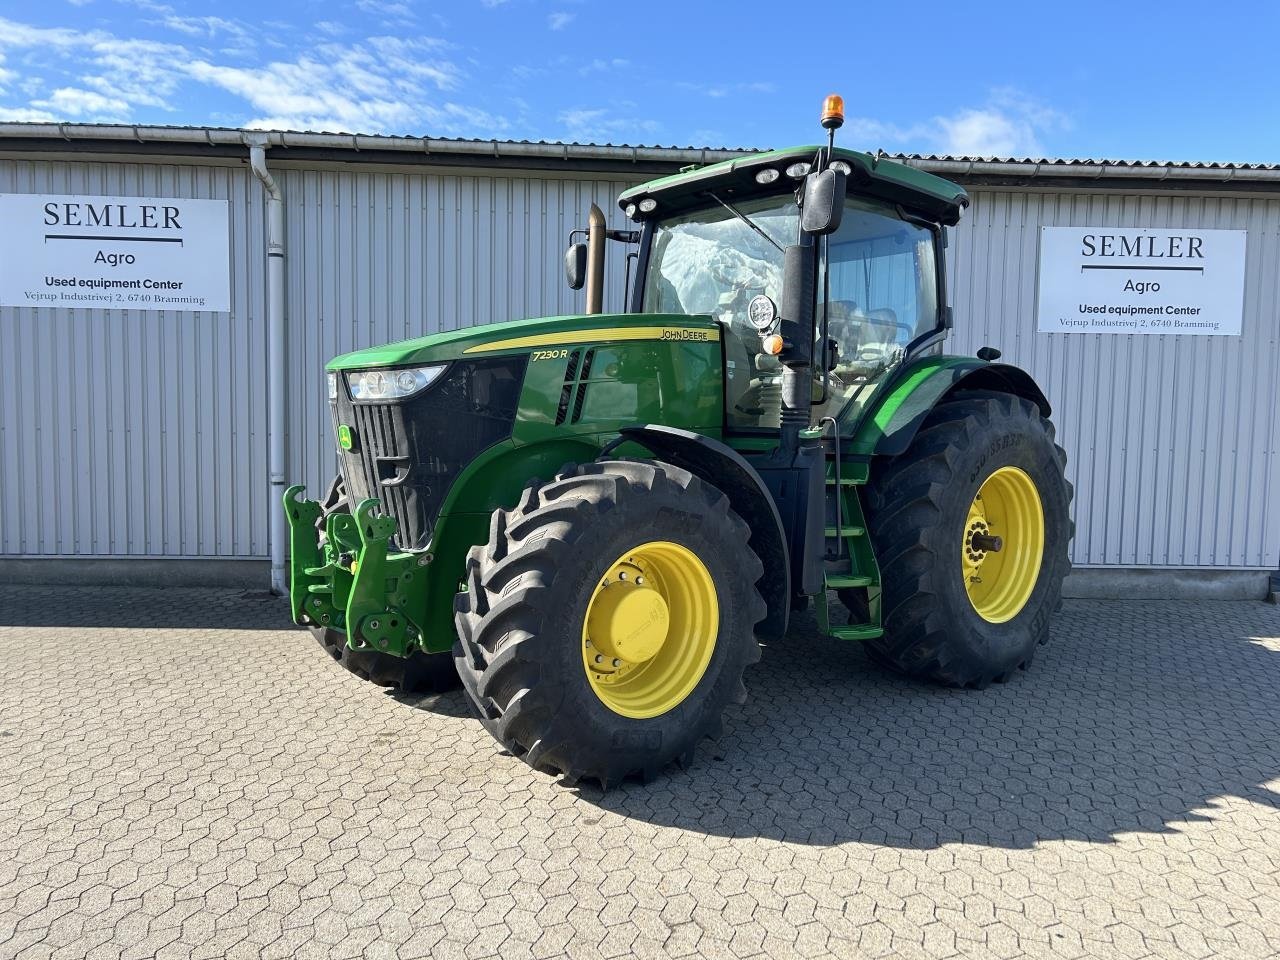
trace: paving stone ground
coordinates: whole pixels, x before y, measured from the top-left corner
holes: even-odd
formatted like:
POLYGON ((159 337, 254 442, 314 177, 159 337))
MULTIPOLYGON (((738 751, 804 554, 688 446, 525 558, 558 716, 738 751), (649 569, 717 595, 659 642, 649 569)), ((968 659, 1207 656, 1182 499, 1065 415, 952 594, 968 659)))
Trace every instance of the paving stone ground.
POLYGON ((1264 957, 1280 955, 1280 608, 1259 603, 1068 602, 1031 671, 985 692, 948 691, 893 679, 871 666, 858 647, 820 638, 806 619, 748 675, 751 702, 731 712, 724 739, 702 747, 696 769, 608 792, 567 788, 500 753, 455 695, 396 697, 344 673, 303 631, 289 627, 282 602, 217 591, 6 588, 0 600, 0 646, 7 669, 0 690, 0 957, 738 957, 845 956, 1264 957))

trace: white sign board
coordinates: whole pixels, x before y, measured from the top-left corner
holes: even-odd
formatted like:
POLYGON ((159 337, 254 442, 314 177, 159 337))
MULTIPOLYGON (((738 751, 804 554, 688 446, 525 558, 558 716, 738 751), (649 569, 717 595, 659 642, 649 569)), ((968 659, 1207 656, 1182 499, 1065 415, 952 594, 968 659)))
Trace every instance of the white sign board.
POLYGON ((0 305, 192 311, 230 311, 230 288, 228 202, 224 200, 207 200, 57 195, 0 194, 0 305))
POLYGON ((1242 325, 1246 242, 1246 230, 1170 229, 1106 227, 1041 227, 1037 323, 1038 332, 1209 335, 1240 335, 1242 325))

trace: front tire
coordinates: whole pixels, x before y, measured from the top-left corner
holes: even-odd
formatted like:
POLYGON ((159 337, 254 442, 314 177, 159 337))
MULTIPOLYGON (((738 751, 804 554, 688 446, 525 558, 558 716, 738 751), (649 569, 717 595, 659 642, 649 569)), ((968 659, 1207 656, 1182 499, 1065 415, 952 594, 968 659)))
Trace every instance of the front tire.
MULTIPOLYGON (((1048 641, 1050 617, 1059 608, 1073 526, 1069 513, 1072 490, 1065 478, 1065 452, 1055 444, 1053 425, 1032 402, 1012 395, 986 393, 939 404, 928 416, 908 450, 878 469, 866 491, 867 524, 881 568, 883 637, 866 642, 870 658, 894 671, 952 686, 982 688, 1029 666, 1038 645, 1048 641)), ((856 621, 866 621, 866 593, 850 591, 840 594, 856 621)))
POLYGON ((515 510, 494 512, 489 542, 468 554, 465 591, 457 595, 456 669, 483 724, 502 746, 534 767, 565 776, 567 780, 594 779, 606 788, 631 774, 652 778, 671 760, 688 763, 703 736, 719 736, 723 708, 746 698, 742 672, 761 655, 753 626, 765 617, 766 606, 755 586, 764 568, 747 544, 751 532, 720 491, 682 469, 654 461, 614 460, 569 467, 549 483, 530 485, 515 510))

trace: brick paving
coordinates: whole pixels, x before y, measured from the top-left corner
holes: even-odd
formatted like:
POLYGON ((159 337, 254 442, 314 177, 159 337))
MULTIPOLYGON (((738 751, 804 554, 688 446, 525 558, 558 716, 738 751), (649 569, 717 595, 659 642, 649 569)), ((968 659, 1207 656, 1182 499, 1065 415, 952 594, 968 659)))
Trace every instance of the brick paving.
POLYGON ((567 788, 500 753, 454 694, 421 698, 390 695, 345 673, 286 620, 282 602, 216 591, 7 588, 0 602, 0 643, 7 669, 0 695, 0 957, 659 957, 846 956, 1263 957, 1280 955, 1280 608, 1257 603, 1069 602, 1032 671, 984 693, 948 691, 893 679, 869 665, 859 647, 823 640, 806 619, 748 675, 751 702, 732 711, 723 740, 703 745, 695 769, 608 792, 567 788))

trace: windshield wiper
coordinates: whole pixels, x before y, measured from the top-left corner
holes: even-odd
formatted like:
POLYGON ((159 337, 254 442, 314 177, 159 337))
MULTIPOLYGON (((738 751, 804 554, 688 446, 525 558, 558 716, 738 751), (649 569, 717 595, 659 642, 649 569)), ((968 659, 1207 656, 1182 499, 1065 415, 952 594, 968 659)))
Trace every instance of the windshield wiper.
POLYGON ((713 193, 708 191, 708 195, 772 245, 781 252, 785 252, 783 247, 754 222, 729 203, 713 193))

